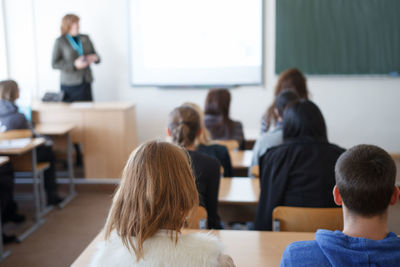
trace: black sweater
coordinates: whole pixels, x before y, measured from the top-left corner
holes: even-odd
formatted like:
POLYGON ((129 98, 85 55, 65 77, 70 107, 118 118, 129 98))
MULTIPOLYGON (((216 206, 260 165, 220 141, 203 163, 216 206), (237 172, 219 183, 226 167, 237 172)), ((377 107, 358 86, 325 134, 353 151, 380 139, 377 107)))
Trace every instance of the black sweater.
POLYGON ((336 207, 333 199, 332 192, 335 182, 334 168, 338 158, 345 150, 333 144, 302 137, 287 141, 283 144, 270 149, 260 158, 260 180, 261 192, 256 214, 255 227, 256 230, 271 230, 272 226, 272 211, 277 206, 320 207, 336 207))
POLYGON ((196 150, 209 156, 217 159, 224 169, 224 177, 232 177, 233 175, 233 170, 229 153, 226 147, 221 145, 215 144, 208 145, 204 145, 200 144, 202 145, 197 146, 196 150))
POLYGON ((193 151, 188 151, 192 162, 192 166, 195 178, 200 200, 200 205, 205 207, 207 211, 208 217, 208 228, 221 229, 220 219, 217 213, 218 203, 218 196, 220 180, 220 165, 218 161, 214 158, 208 156, 199 152, 193 151))

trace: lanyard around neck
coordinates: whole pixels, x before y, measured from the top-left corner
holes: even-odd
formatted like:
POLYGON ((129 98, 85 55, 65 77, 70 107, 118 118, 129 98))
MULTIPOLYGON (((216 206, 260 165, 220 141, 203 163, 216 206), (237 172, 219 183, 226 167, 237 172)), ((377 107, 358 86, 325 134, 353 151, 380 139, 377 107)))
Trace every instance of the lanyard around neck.
POLYGON ((81 56, 83 55, 83 48, 79 35, 76 37, 77 41, 75 41, 75 40, 71 35, 67 34, 66 36, 70 43, 72 47, 76 52, 77 50, 78 55, 81 56))

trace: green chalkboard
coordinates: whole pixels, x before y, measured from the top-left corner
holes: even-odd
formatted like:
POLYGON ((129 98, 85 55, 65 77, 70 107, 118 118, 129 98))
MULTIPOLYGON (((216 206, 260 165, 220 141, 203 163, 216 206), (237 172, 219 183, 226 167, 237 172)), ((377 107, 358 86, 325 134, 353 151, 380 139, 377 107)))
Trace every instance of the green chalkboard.
POLYGON ((277 74, 288 68, 295 67, 307 74, 388 74, 392 72, 400 72, 400 0, 276 0, 276 56, 275 69, 277 74))

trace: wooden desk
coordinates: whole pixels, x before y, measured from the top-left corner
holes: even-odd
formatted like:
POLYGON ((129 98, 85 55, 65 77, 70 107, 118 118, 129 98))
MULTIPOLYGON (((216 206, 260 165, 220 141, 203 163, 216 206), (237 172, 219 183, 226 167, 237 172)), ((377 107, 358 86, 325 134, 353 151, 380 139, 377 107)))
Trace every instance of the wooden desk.
POLYGON ((233 178, 221 178, 218 199, 218 213, 223 221, 228 222, 241 222, 254 221, 260 193, 260 188, 259 179, 255 178, 241 177, 235 177, 233 178))
MULTIPOLYGON (((0 262, 1 262, 12 253, 9 251, 3 251, 3 247, 2 232, 1 214, 1 207, 0 210, 0 262)), ((9 162, 9 158, 5 156, 0 156, 0 167, 9 162)))
POLYGON ((251 178, 243 177, 245 178, 236 177, 234 178, 221 178, 219 191, 218 200, 220 204, 225 204, 248 205, 257 205, 259 199, 260 191, 260 183, 259 179, 251 178))
POLYGON ((233 150, 229 152, 233 169, 234 176, 248 177, 248 169, 251 165, 252 154, 252 150, 233 150))
POLYGON ((42 103, 41 102, 33 104, 33 121, 47 127, 52 124, 63 123, 72 124, 76 126, 71 132, 71 138, 73 142, 82 144, 84 161, 84 170, 86 178, 120 178, 124 166, 130 154, 137 145, 135 105, 128 103, 86 103, 42 103))
POLYGON ((65 123, 63 124, 58 123, 56 124, 39 124, 35 126, 35 131, 40 134, 52 137, 53 141, 56 143, 59 141, 64 144, 65 149, 67 153, 67 158, 69 185, 69 194, 58 206, 61 208, 65 207, 76 195, 75 187, 73 179, 74 178, 73 171, 72 148, 72 144, 70 134, 70 132, 76 127, 72 124, 65 123))
MULTIPOLYGON (((33 183, 33 191, 35 211, 35 224, 28 229, 17 238, 20 242, 27 238, 31 234, 39 228, 44 222, 42 218, 42 214, 40 202, 39 177, 39 173, 36 168, 37 166, 37 161, 36 148, 41 145, 45 143, 45 138, 32 138, 30 142, 25 146, 21 148, 5 149, 0 149, 0 155, 5 155, 10 157, 12 164, 14 160, 17 161, 19 156, 24 157, 26 153, 31 153, 31 168, 33 183)), ((43 187, 43 183, 41 186, 43 187)))
POLYGON ((241 150, 237 151, 229 151, 230 156, 233 169, 234 168, 249 168, 251 165, 252 154, 253 154, 252 150, 241 150))
MULTIPOLYGON (((251 231, 214 230, 210 232, 214 234, 219 238, 226 248, 225 253, 231 256, 236 266, 255 266, 274 267, 279 266, 284 249, 292 242, 304 240, 314 240, 314 233, 283 232, 251 231)), ((80 267, 87 266, 96 251, 97 244, 103 240, 103 236, 101 232, 96 237, 80 255, 71 266, 74 267, 80 267)), ((184 230, 183 233, 193 233, 198 232, 198 230, 184 230)), ((200 232, 209 232, 203 230, 200 232)))

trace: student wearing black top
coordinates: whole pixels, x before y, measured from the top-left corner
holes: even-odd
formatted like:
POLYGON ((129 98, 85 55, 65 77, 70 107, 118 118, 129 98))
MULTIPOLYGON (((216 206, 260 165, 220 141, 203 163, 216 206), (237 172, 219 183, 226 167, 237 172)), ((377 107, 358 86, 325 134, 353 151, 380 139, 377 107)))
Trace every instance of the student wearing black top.
POLYGON ((277 206, 320 207, 335 207, 335 204, 331 196, 335 181, 334 169, 336 161, 344 151, 344 149, 329 143, 327 137, 325 122, 321 112, 317 106, 312 102, 307 100, 301 100, 291 106, 284 112, 283 119, 283 144, 269 149, 260 159, 260 180, 261 192, 256 214, 255 227, 256 230, 271 230, 272 226, 272 211, 277 206))
POLYGON ((203 112, 197 104, 193 103, 185 103, 182 105, 187 105, 195 109, 200 117, 200 123, 201 131, 199 135, 198 134, 195 141, 196 145, 196 150, 209 156, 217 159, 223 168, 223 177, 233 177, 233 169, 231 163, 231 159, 228 151, 226 147, 222 145, 212 143, 209 131, 207 129, 204 124, 204 117, 203 112))
POLYGON ((195 151, 195 142, 196 136, 200 134, 200 118, 196 110, 189 106, 181 106, 171 111, 168 127, 168 135, 172 137, 173 142, 183 147, 187 150, 190 157, 198 191, 200 200, 200 205, 206 208, 208 216, 208 228, 222 229, 220 219, 217 213, 218 201, 218 195, 220 179, 220 164, 216 159, 199 152, 195 151))

